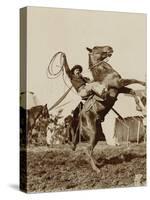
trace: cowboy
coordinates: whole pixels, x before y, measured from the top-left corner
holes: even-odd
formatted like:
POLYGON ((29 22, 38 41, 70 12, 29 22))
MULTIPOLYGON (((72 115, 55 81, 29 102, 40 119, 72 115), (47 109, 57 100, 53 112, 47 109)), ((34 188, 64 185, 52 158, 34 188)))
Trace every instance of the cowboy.
POLYGON ((63 55, 63 65, 68 76, 73 86, 77 92, 79 96, 81 96, 82 99, 87 99, 90 95, 95 94, 99 97, 100 97, 102 101, 104 100, 103 97, 106 92, 106 87, 98 82, 94 82, 89 79, 90 78, 84 77, 82 75, 82 70, 83 72, 82 66, 78 65, 72 66, 74 67, 70 70, 69 66, 68 65, 67 59, 65 55, 63 55))

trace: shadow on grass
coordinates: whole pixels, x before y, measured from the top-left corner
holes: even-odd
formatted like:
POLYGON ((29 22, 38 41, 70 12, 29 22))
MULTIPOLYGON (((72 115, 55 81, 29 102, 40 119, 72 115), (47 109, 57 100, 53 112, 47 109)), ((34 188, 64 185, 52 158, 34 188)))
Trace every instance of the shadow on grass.
POLYGON ((106 164, 110 164, 114 165, 123 163, 124 162, 129 162, 133 159, 138 158, 146 158, 146 157, 145 153, 144 155, 141 155, 129 153, 130 154, 124 154, 118 155, 114 157, 108 158, 110 159, 103 158, 99 158, 97 161, 101 163, 102 167, 103 166, 106 164))

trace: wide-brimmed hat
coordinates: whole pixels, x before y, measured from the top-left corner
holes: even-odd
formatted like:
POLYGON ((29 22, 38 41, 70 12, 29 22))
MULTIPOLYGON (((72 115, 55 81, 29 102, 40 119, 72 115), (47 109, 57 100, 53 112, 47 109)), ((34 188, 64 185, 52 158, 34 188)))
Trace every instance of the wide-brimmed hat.
POLYGON ((83 70, 82 66, 78 65, 76 65, 72 67, 74 68, 71 69, 72 74, 73 73, 75 69, 79 69, 81 73, 83 70))

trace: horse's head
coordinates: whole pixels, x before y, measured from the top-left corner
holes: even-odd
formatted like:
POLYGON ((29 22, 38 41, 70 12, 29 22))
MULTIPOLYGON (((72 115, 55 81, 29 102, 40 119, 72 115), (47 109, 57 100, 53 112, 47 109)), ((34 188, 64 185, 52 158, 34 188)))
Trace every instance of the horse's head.
POLYGON ((109 46, 96 46, 94 47, 92 48, 94 49, 91 49, 87 47, 86 49, 88 50, 89 54, 94 60, 96 63, 96 61, 99 62, 104 60, 112 56, 113 50, 113 48, 109 46))

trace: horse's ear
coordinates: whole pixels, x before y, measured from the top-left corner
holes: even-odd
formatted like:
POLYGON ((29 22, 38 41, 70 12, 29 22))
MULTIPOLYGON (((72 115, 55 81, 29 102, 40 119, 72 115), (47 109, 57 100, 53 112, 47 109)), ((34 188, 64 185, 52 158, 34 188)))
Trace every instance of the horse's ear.
POLYGON ((92 51, 93 50, 87 47, 86 49, 91 53, 92 51))

